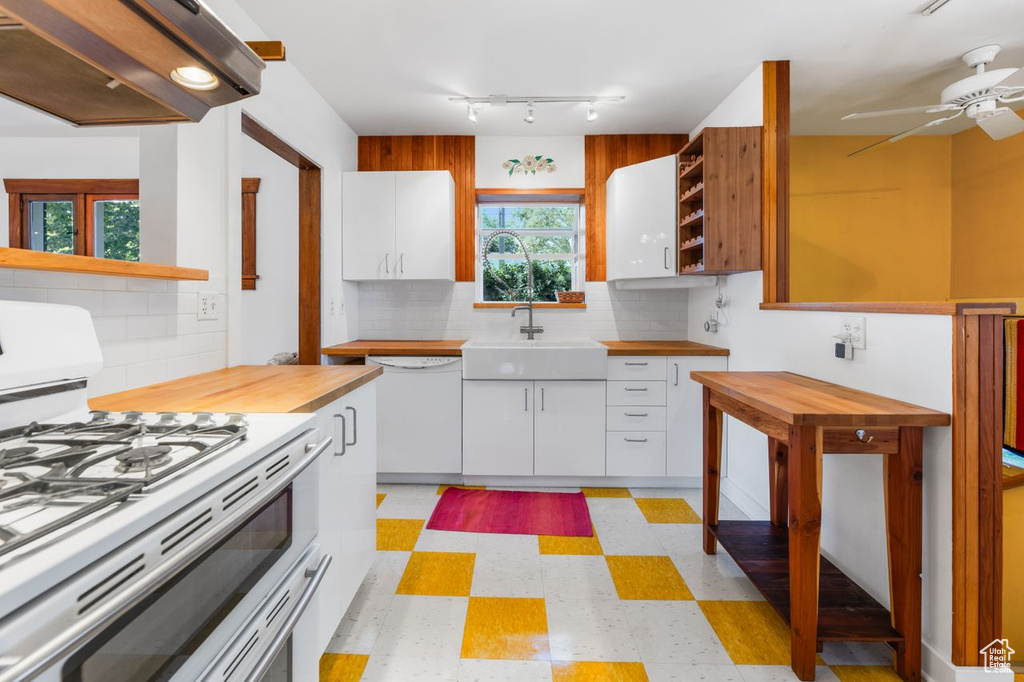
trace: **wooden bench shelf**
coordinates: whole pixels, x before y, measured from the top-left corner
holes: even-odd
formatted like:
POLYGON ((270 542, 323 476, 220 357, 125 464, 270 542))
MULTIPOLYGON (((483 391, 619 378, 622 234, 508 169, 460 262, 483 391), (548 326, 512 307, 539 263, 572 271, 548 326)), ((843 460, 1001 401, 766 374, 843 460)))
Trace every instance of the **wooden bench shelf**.
MULTIPOLYGON (((789 544, 789 529, 776 527, 769 521, 721 521, 709 528, 723 547, 785 621, 790 624, 789 544)), ((817 638, 818 642, 833 641, 867 641, 897 644, 903 641, 903 636, 891 627, 890 612, 823 556, 820 560, 820 572, 817 638)))
POLYGON ((693 161, 689 162, 680 162, 680 180, 685 180, 694 177, 701 177, 704 160, 702 156, 693 161))
POLYGON ((24 269, 122 277, 173 280, 207 281, 210 277, 207 270, 189 268, 167 265, 135 262, 84 256, 41 252, 18 248, 0 247, 0 268, 24 269))

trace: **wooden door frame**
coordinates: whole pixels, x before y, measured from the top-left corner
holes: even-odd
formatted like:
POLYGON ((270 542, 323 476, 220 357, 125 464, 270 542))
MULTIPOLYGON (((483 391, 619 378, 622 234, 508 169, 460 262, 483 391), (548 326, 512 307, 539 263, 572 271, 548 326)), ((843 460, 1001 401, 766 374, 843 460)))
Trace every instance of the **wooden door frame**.
POLYGON ((320 166, 263 126, 243 111, 241 117, 241 132, 298 169, 299 209, 298 233, 299 239, 299 279, 298 283, 299 309, 299 364, 316 365, 321 364, 321 211, 322 175, 320 166))

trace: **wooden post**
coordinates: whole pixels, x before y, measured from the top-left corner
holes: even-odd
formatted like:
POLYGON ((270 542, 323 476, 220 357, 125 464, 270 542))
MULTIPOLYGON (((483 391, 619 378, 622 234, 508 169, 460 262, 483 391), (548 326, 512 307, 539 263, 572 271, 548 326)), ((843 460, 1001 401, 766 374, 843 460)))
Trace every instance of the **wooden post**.
POLYGON ((772 524, 778 527, 786 527, 788 518, 788 479, 787 468, 788 446, 774 438, 768 438, 769 467, 770 505, 770 516, 772 524))
POLYGON ((704 550, 706 554, 715 555, 717 550, 717 542, 709 526, 718 524, 721 455, 723 416, 721 410, 712 406, 710 400, 711 390, 707 387, 703 387, 703 447, 704 457, 703 480, 703 498, 704 550))
POLYGON ((789 445, 791 455, 788 468, 789 482, 789 556, 790 580, 791 667, 800 680, 815 680, 820 569, 820 540, 823 430, 818 426, 791 426, 790 430, 789 445))

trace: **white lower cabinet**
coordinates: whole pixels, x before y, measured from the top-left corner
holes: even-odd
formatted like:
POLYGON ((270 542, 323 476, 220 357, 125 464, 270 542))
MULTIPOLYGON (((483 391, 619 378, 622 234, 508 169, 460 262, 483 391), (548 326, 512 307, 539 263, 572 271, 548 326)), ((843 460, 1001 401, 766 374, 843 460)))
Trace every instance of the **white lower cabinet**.
POLYGON ((700 477, 702 473, 703 450, 702 419, 702 386, 690 378, 690 371, 726 371, 728 358, 724 356, 679 356, 668 358, 666 382, 667 388, 667 475, 673 477, 700 477))
POLYGON ((652 477, 664 477, 666 473, 666 433, 662 431, 635 431, 631 432, 607 432, 607 476, 652 477))
POLYGON ((504 381, 463 381, 463 473, 467 475, 493 475, 526 476, 534 474, 534 381, 504 381))
POLYGON ((333 446, 318 459, 319 475, 319 541, 324 552, 333 555, 333 560, 321 584, 316 602, 319 613, 317 634, 319 651, 326 647, 373 562, 376 548, 376 485, 377 411, 376 382, 370 382, 317 411, 317 422, 322 434, 333 437, 333 446))
POLYGON ((534 426, 534 474, 539 475, 568 476, 605 476, 605 381, 537 381, 534 388, 536 400, 534 426))

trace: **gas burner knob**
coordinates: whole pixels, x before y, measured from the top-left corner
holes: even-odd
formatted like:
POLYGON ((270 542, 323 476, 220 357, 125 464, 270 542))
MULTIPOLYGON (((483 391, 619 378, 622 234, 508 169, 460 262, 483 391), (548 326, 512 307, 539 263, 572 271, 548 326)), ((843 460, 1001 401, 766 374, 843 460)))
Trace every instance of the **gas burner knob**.
POLYGON ((99 424, 111 423, 113 421, 108 411, 96 410, 90 411, 91 417, 90 423, 99 424))
POLYGON ((245 415, 240 413, 227 413, 227 421, 226 425, 231 426, 237 426, 244 427, 248 425, 245 415))
POLYGON ((159 412, 157 414, 158 420, 155 426, 175 426, 180 425, 179 415, 174 412, 159 412))
POLYGON ((136 424, 141 423, 142 417, 142 412, 136 411, 128 411, 123 413, 122 412, 123 421, 128 424, 136 424))
POLYGON ((197 412, 194 416, 193 426, 200 427, 207 427, 212 426, 215 424, 212 413, 208 412, 197 412))

